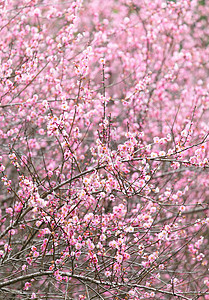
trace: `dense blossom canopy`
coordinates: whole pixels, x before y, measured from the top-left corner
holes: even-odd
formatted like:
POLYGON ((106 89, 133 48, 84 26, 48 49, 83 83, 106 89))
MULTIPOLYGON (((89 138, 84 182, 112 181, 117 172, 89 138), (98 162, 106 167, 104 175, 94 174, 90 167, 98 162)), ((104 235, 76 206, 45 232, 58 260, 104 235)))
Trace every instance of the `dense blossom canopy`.
POLYGON ((0 167, 0 297, 7 299, 136 299, 209 299, 209 212, 209 163, 208 159, 209 107, 209 23, 209 2, 193 0, 82 0, 6 0, 0 2, 0 167))

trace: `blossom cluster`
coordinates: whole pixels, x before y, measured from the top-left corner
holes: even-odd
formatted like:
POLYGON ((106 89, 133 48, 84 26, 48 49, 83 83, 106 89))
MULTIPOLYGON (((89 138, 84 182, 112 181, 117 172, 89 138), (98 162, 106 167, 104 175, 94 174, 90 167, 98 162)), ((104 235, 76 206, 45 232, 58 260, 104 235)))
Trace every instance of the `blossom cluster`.
POLYGON ((0 296, 18 299, 145 299, 209 299, 209 260, 208 237, 209 215, 208 210, 209 130, 208 27, 209 7, 205 1, 189 0, 108 0, 104 1, 94 0, 54 1, 44 0, 7 0, 0 3, 1 34, 0 49, 0 223, 0 296))

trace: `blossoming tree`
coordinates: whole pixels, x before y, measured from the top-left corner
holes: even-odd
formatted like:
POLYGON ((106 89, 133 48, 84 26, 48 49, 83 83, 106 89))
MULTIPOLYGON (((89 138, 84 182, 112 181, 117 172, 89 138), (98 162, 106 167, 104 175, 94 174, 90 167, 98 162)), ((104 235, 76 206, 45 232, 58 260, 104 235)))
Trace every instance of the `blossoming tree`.
POLYGON ((209 33, 208 28, 209 6, 206 1, 188 0, 167 1, 163 0, 78 0, 74 1, 56 0, 6 0, 0 2, 0 79, 0 169, 1 173, 0 196, 0 299, 156 299, 209 299, 208 250, 209 200, 208 126, 209 110, 209 33))

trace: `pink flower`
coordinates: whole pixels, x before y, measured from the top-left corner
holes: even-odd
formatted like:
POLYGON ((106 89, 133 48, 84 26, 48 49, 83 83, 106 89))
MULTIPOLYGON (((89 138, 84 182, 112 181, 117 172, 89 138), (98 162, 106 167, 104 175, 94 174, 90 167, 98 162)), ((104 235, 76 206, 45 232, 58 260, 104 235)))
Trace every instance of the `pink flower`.
POLYGON ((88 239, 87 242, 86 242, 89 250, 93 250, 95 247, 95 245, 90 241, 92 240, 88 239))
POLYGON ((124 259, 124 260, 129 259, 130 259, 131 255, 130 257, 130 254, 125 252, 123 255, 124 259))
POLYGON ((185 206, 181 205, 183 206, 180 206, 179 210, 182 212, 186 211, 185 210, 185 206))
POLYGON ((79 250, 82 248, 82 244, 80 243, 76 243, 75 246, 76 249, 79 250))
POLYGON ((36 299, 37 298, 36 293, 33 292, 31 295, 31 299, 36 299))
POLYGON ((38 249, 34 246, 32 246, 31 249, 32 251, 36 251, 38 249))
POLYGON ((24 288, 24 290, 28 290, 31 286, 31 283, 30 282, 26 282, 24 288))
POLYGON ((105 275, 106 277, 110 277, 111 276, 111 272, 109 271, 105 271, 105 275))
POLYGON ((39 256, 39 252, 35 251, 34 250, 33 257, 37 258, 39 256))
POLYGON ((121 255, 117 255, 116 260, 119 262, 117 263, 122 263, 123 259, 123 256, 121 255))
POLYGON ((0 168, 0 172, 2 172, 6 169, 5 168, 1 163, 0 168))

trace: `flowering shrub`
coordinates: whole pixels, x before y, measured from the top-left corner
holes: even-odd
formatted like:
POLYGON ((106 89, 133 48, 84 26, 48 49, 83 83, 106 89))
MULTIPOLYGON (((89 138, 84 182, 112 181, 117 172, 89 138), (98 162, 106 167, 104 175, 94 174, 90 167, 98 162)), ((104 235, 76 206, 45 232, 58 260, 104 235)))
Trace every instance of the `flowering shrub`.
POLYGON ((0 296, 9 299, 195 299, 209 299, 208 256, 209 196, 208 157, 209 79, 209 46, 208 25, 209 7, 205 1, 189 0, 166 1, 162 0, 80 0, 74 1, 55 0, 5 0, 0 3, 1 32, 0 51, 0 100, 0 170, 1 174, 0 205, 0 296))

